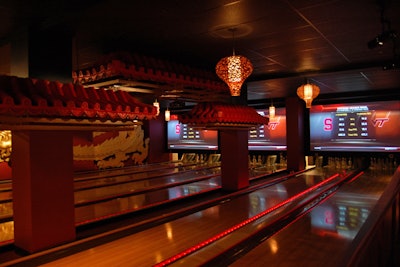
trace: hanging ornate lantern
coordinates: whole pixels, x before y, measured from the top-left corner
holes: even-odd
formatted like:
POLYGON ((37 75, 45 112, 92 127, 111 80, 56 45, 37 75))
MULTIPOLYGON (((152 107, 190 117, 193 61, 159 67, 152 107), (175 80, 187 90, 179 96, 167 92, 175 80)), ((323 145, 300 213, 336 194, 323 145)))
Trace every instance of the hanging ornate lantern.
POLYGON ((166 122, 170 121, 170 112, 168 108, 165 110, 164 117, 165 115, 165 121, 168 121, 166 122))
POLYGON ((310 108, 313 100, 314 99, 318 96, 320 91, 319 87, 313 84, 309 83, 308 83, 301 86, 297 89, 297 95, 302 99, 305 101, 307 109, 308 108, 310 108))
POLYGON ((218 62, 216 66, 216 74, 229 86, 230 90, 231 96, 240 96, 241 88, 243 83, 249 76, 253 72, 253 67, 250 61, 246 57, 239 55, 232 55, 234 56, 224 57, 218 62))
POLYGON ((158 103, 156 98, 154 102, 153 101, 153 106, 156 107, 157 113, 156 111, 156 116, 158 116, 160 112, 160 106, 159 101, 158 103))
POLYGON ((269 108, 269 117, 270 119, 274 119, 275 117, 275 108, 271 103, 271 106, 269 108))

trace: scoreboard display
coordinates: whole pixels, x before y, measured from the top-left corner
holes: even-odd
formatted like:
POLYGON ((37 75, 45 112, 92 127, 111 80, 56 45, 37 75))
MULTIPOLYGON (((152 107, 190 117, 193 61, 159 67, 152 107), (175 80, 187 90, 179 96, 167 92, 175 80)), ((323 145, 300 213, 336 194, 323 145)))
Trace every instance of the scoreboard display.
POLYGON ((170 120, 167 124, 167 141, 168 149, 185 150, 218 150, 218 130, 210 130, 194 128, 187 124, 183 124, 176 120, 170 120))
MULTIPOLYGON (((171 120, 167 122, 167 148, 171 150, 219 150, 219 139, 218 130, 212 130, 195 128, 190 125, 180 123, 177 117, 171 117, 171 120)), ((283 107, 275 109, 275 118, 269 120, 268 125, 261 125, 253 129, 250 129, 248 133, 248 149, 252 151, 283 151, 287 149, 286 144, 286 109, 283 107)), ((268 109, 262 110, 260 109, 256 111, 261 115, 269 117, 269 113, 268 109)))
POLYGON ((348 104, 341 104, 319 105, 312 106, 310 110, 310 151, 340 151, 349 152, 353 151, 384 152, 400 152, 400 139, 399 135, 400 125, 400 101, 382 101, 378 102, 371 102, 348 104))
MULTIPOLYGON (((248 149, 254 151, 252 150, 261 151, 267 151, 286 150, 286 108, 276 108, 275 113, 275 117, 269 119, 268 125, 262 125, 254 129, 249 130, 248 143, 248 149)), ((269 113, 268 109, 264 110, 256 110, 260 115, 268 117, 269 113)))
POLYGON ((369 110, 367 106, 352 106, 348 107, 338 107, 336 112, 334 113, 334 117, 332 121, 327 118, 325 122, 328 129, 330 127, 335 130, 333 134, 336 138, 344 140, 348 139, 369 138, 375 138, 375 133, 374 128, 370 122, 372 112, 369 110), (337 125, 337 127, 333 126, 337 125))

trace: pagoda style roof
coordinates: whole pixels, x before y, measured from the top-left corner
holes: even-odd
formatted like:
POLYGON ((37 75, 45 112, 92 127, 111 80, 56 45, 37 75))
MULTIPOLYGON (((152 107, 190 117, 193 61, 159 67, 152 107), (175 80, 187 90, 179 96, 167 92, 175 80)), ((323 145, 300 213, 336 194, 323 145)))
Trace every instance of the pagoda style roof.
POLYGON ((195 68, 190 67, 167 60, 162 60, 142 55, 119 52, 105 55, 94 64, 88 68, 77 70, 72 72, 73 83, 81 84, 85 86, 92 86, 98 88, 105 88, 115 86, 127 91, 136 92, 146 92, 156 96, 160 99, 167 99, 180 100, 194 102, 204 101, 205 98, 217 101, 224 98, 228 99, 230 95, 228 86, 221 81, 215 73, 195 68))
POLYGON ((195 125, 201 127, 221 129, 230 128, 248 128, 264 124, 268 124, 268 118, 260 115, 254 108, 242 105, 214 102, 203 102, 198 104, 185 114, 179 115, 179 121, 182 123, 195 125))
POLYGON ((138 101, 127 92, 90 88, 85 88, 81 85, 69 83, 64 84, 59 82, 28 78, 21 78, 13 76, 0 76, 0 122, 3 128, 26 128, 27 125, 76 125, 89 127, 114 126, 122 126, 133 125, 141 120, 154 118, 156 115, 156 108, 151 105, 145 104, 138 101))

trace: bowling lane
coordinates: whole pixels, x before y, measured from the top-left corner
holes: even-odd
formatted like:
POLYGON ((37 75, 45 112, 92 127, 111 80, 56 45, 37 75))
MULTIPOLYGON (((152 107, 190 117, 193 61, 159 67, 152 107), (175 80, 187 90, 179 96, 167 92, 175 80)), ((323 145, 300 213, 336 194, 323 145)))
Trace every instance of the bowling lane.
POLYGON ((216 190, 220 188, 220 176, 213 176, 201 181, 189 183, 177 186, 171 186, 155 190, 151 190, 139 194, 129 195, 122 197, 115 197, 111 198, 106 201, 102 201, 98 203, 93 203, 89 205, 76 206, 75 211, 75 221, 77 226, 111 217, 149 208, 188 197, 216 190))
MULTIPOLYGON (((128 182, 131 180, 137 180, 149 178, 191 170, 218 166, 219 163, 215 164, 199 163, 201 164, 191 163, 184 163, 180 161, 176 161, 174 162, 164 162, 151 164, 137 165, 124 168, 78 173, 74 173, 74 187, 76 191, 104 185, 110 185, 119 183, 128 182)), ((0 182, 0 201, 12 201, 12 180, 4 180, 0 182)))
POLYGON ((290 223, 317 203, 333 192, 344 182, 348 180, 349 176, 336 174, 324 180, 312 185, 305 190, 286 199, 272 206, 267 208, 263 211, 255 214, 247 220, 228 229, 205 241, 175 255, 171 258, 167 259, 156 265, 157 267, 166 265, 177 266, 227 266, 232 258, 240 252, 250 247, 254 243, 254 239, 261 236, 263 238, 276 232, 290 223))
POLYGON ((351 183, 343 185, 333 196, 317 206, 299 220, 267 239, 245 255, 229 266, 284 266, 331 267, 343 266, 343 258, 348 251, 360 229, 366 221, 381 195, 393 176, 393 172, 368 172, 351 183))
POLYGON ((294 177, 283 182, 254 191, 250 193, 226 200, 220 204, 172 221, 122 238, 112 242, 94 247, 89 250, 80 252, 74 255, 63 258, 44 266, 71 266, 71 264, 82 266, 89 263, 94 266, 108 266, 112 265, 127 266, 149 266, 153 265, 211 237, 287 199, 322 181, 327 178, 313 171, 308 171, 307 173, 294 177), (107 257, 103 255, 114 255, 111 257, 107 257))
POLYGON ((78 173, 74 175, 75 181, 92 179, 103 178, 111 176, 115 176, 135 173, 142 172, 173 168, 177 167, 192 166, 197 164, 190 162, 185 163, 181 161, 170 161, 168 162, 164 162, 148 164, 138 165, 116 169, 103 170, 99 171, 91 171, 78 173))
POLYGON ((158 188, 175 186, 183 183, 187 183, 202 179, 208 179, 220 173, 220 167, 215 167, 213 168, 200 168, 192 169, 189 171, 170 170, 162 172, 158 170, 156 175, 151 171, 136 175, 130 175, 127 177, 126 175, 110 178, 109 183, 102 186, 89 187, 86 189, 75 190, 75 205, 101 200, 106 198, 122 196, 128 194, 142 193, 146 190, 154 190, 158 188))
POLYGON ((74 186, 75 190, 88 189, 101 186, 121 183, 133 181, 153 178, 161 176, 169 175, 173 175, 179 173, 205 169, 218 167, 216 165, 211 167, 207 165, 200 164, 196 165, 192 164, 190 165, 165 167, 163 168, 148 169, 145 171, 134 171, 132 168, 132 172, 124 174, 118 174, 119 172, 117 170, 115 175, 108 175, 104 177, 98 178, 100 177, 90 177, 86 179, 74 179, 74 186))
MULTIPOLYGON (((113 198, 119 198, 126 196, 143 194, 147 191, 155 190, 169 187, 173 187, 187 183, 192 183, 210 179, 220 173, 220 167, 213 167, 198 168, 188 171, 174 171, 172 176, 170 170, 157 171, 158 176, 153 177, 144 173, 142 177, 141 174, 132 178, 129 174, 128 178, 122 177, 123 178, 117 177, 101 178, 100 180, 107 179, 111 179, 110 185, 107 184, 99 187, 89 187, 89 189, 85 189, 75 190, 74 194, 75 200, 75 204, 78 208, 83 205, 88 205, 92 203, 103 201, 113 198), (126 182, 114 182, 120 179, 128 179, 126 182), (127 181, 130 179, 137 179, 130 182, 127 181), (142 178, 148 175, 148 178, 142 178)), ((2 221, 11 220, 12 213, 12 191, 8 190, 0 193, 0 222, 2 221)), ((200 187, 202 183, 198 183, 198 185, 194 184, 194 187, 200 187)), ((138 198, 143 198, 143 196, 138 196, 138 198)), ((132 206, 141 206, 135 204, 132 206)), ((188 186, 188 188, 192 188, 192 186, 188 186)), ((194 191, 201 191, 200 189, 194 191)))
MULTIPOLYGON (((114 196, 106 193, 110 191, 107 187, 94 189, 87 195, 85 190, 77 190, 75 193, 76 200, 75 219, 77 226, 143 209, 149 208, 188 197, 208 192, 218 190, 220 187, 219 177, 213 174, 205 175, 203 173, 219 173, 219 163, 213 164, 204 164, 193 171, 193 164, 184 164, 183 168, 190 170, 184 172, 179 172, 172 175, 168 175, 172 169, 182 170, 182 166, 173 164, 153 164, 159 176, 165 173, 165 177, 154 179, 149 178, 148 181, 142 179, 135 184, 135 188, 131 188, 126 196, 126 185, 114 185, 114 196), (159 169, 159 165, 164 166, 159 169)), ((12 206, 11 197, 11 192, 5 192, 6 196, 7 202, 0 203, 0 228, 2 232, 0 235, 0 246, 12 242, 13 236, 12 206)), ((260 170, 255 173, 251 170, 249 175, 250 179, 258 179, 273 172, 265 170, 260 170)), ((89 181, 95 181, 99 179, 118 179, 118 177, 111 176, 112 171, 106 171, 109 175, 105 178, 103 174, 99 178, 89 179, 89 181)), ((131 173, 126 176, 130 176, 135 173, 140 175, 147 172, 136 172, 129 168, 131 173)), ((146 168, 151 172, 152 168, 146 168)))
MULTIPOLYGON (((89 222, 97 221, 102 219, 148 208, 204 193, 220 189, 220 167, 207 168, 190 172, 180 173, 173 175, 167 175, 161 178, 138 181, 139 186, 142 190, 138 188, 127 194, 114 195, 105 199, 99 199, 102 201, 91 201, 86 204, 80 205, 76 205, 75 212, 75 220, 78 225, 85 224, 89 222)), ((256 173, 249 170, 249 180, 255 180, 263 178, 272 173, 269 170, 264 173, 260 171, 256 173)), ((100 191, 107 195, 109 192, 109 187, 95 189, 94 192, 100 191)), ((84 194, 83 197, 89 197, 84 194)))

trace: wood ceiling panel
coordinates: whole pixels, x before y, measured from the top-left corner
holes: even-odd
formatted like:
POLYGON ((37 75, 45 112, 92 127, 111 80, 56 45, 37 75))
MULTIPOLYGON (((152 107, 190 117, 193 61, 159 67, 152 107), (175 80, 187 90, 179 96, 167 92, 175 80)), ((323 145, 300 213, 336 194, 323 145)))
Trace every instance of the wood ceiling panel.
POLYGON ((382 88, 395 90, 400 88, 399 70, 382 71, 383 62, 394 60, 394 51, 400 56, 400 41, 397 37, 397 46, 395 50, 390 42, 378 49, 368 49, 367 42, 381 32, 379 1, 383 1, 388 4, 385 14, 390 21, 392 29, 400 32, 400 0, 331 0, 326 1, 314 0, 190 0, 174 0, 170 1, 158 0, 136 1, 112 0, 64 1, 46 1, 34 7, 31 1, 18 0, 7 8, 14 15, 0 16, 0 38, 5 44, 9 29, 3 29, 6 24, 8 28, 40 19, 39 28, 58 23, 70 24, 75 31, 75 43, 77 50, 74 59, 74 66, 88 67, 102 53, 122 50, 170 60, 180 63, 213 71, 219 59, 232 54, 232 47, 238 53, 247 56, 254 65, 254 71, 248 80, 249 98, 282 97, 295 93, 296 88, 307 78, 313 79, 320 84, 322 92, 327 93, 359 90, 368 92, 382 88), (238 34, 233 42, 228 28, 238 26, 238 34))
POLYGON ((364 87, 370 88, 370 82, 358 72, 351 72, 349 73, 344 73, 339 76, 332 76, 331 74, 323 75, 317 77, 312 79, 313 82, 320 86, 321 94, 325 94, 329 93, 340 92, 359 91, 359 88, 366 88, 364 87))
MULTIPOLYGON (((372 85, 371 84, 372 89, 390 89, 393 85, 394 84, 400 84, 400 74, 398 70, 389 70, 383 71, 380 69, 373 69, 371 70, 366 70, 362 72, 365 77, 370 80, 372 85)), ((396 90, 400 91, 400 86, 398 86, 396 90)))

